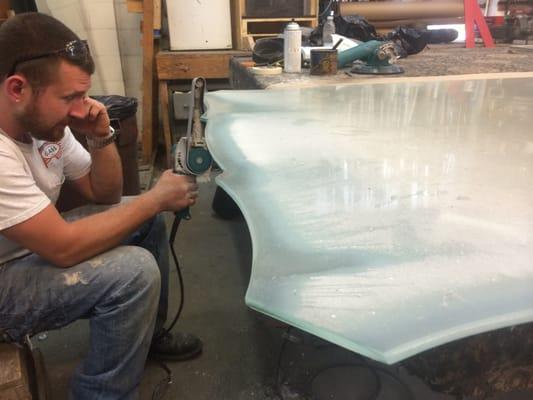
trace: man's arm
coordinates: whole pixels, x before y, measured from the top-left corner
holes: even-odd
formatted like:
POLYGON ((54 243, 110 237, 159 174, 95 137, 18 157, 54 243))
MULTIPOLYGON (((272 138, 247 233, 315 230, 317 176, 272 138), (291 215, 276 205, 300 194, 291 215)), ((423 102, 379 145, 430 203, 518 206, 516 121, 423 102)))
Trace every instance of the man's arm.
POLYGON ((87 137, 88 145, 92 161, 90 172, 85 176, 72 182, 76 189, 89 200, 94 203, 103 204, 111 204, 119 202, 121 197, 123 183, 121 161, 115 144, 111 143, 104 147, 100 148, 91 145, 91 140, 104 137, 110 133, 110 123, 106 108, 102 103, 90 98, 84 99, 87 110, 87 114, 85 119, 72 120, 69 126, 75 131, 83 134, 87 137))
POLYGON ((120 244, 125 237, 136 229, 145 221, 162 211, 177 211, 195 204, 198 188, 193 178, 174 174, 169 170, 163 174, 154 188, 138 197, 133 201, 98 214, 92 215, 70 223, 64 220, 52 204, 39 213, 25 221, 1 231, 7 238, 38 254, 56 265, 63 267, 69 267, 120 244))
POLYGON ((113 204, 119 202, 122 194, 123 181, 122 176, 122 168, 119 155, 115 144, 111 144, 101 149, 90 149, 92 162, 90 172, 84 176, 76 180, 70 182, 80 193, 92 203, 101 204, 113 204))

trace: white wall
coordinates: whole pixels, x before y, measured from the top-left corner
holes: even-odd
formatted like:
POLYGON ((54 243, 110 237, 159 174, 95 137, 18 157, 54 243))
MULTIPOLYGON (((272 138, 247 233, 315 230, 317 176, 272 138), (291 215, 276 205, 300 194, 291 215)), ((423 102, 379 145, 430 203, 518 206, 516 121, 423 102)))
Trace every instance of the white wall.
POLYGON ((142 102, 143 64, 142 35, 140 29, 143 14, 131 13, 127 12, 127 4, 126 0, 114 0, 119 45, 123 75, 126 96, 138 98, 139 106, 137 116, 138 126, 141 128, 142 102))
POLYGON ((96 72, 92 79, 93 83, 90 94, 97 95, 117 94, 137 98, 139 102, 139 110, 137 116, 140 127, 142 104, 142 36, 140 29, 142 14, 128 13, 126 0, 36 0, 38 10, 51 15, 60 20, 75 32, 80 38, 88 40, 96 66, 96 72))

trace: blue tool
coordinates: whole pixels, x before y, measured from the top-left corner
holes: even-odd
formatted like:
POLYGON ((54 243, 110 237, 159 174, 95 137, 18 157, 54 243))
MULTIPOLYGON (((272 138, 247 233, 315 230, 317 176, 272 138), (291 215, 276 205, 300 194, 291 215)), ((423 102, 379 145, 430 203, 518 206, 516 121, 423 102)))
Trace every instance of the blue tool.
POLYGON ((399 57, 393 42, 385 42, 373 40, 361 44, 357 46, 341 52, 338 55, 338 68, 343 68, 351 65, 354 61, 359 60, 367 64, 355 65, 351 72, 361 74, 398 74, 404 72, 402 68, 394 64, 399 57))

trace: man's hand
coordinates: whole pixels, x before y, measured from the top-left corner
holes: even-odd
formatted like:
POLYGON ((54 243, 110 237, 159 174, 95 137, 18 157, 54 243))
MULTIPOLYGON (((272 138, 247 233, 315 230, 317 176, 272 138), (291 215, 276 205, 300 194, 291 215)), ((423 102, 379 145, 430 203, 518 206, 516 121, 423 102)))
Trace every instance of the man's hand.
POLYGON ((88 137, 103 137, 109 134, 110 120, 105 106, 101 103, 89 97, 85 97, 83 100, 87 112, 84 119, 71 118, 69 126, 72 130, 88 137))
POLYGON ((160 211, 178 211, 195 204, 198 196, 198 186, 196 182, 196 177, 185 175, 179 175, 172 172, 172 170, 165 170, 162 175, 154 187, 150 192, 159 207, 160 211))

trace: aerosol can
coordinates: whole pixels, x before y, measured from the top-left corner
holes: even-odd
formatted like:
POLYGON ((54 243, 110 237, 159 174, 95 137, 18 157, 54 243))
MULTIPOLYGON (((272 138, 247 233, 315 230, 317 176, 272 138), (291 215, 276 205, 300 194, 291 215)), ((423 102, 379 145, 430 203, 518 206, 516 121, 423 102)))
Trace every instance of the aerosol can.
POLYGON ((288 73, 301 73, 301 53, 302 31, 299 25, 294 20, 285 26, 284 35, 284 71, 288 73))

